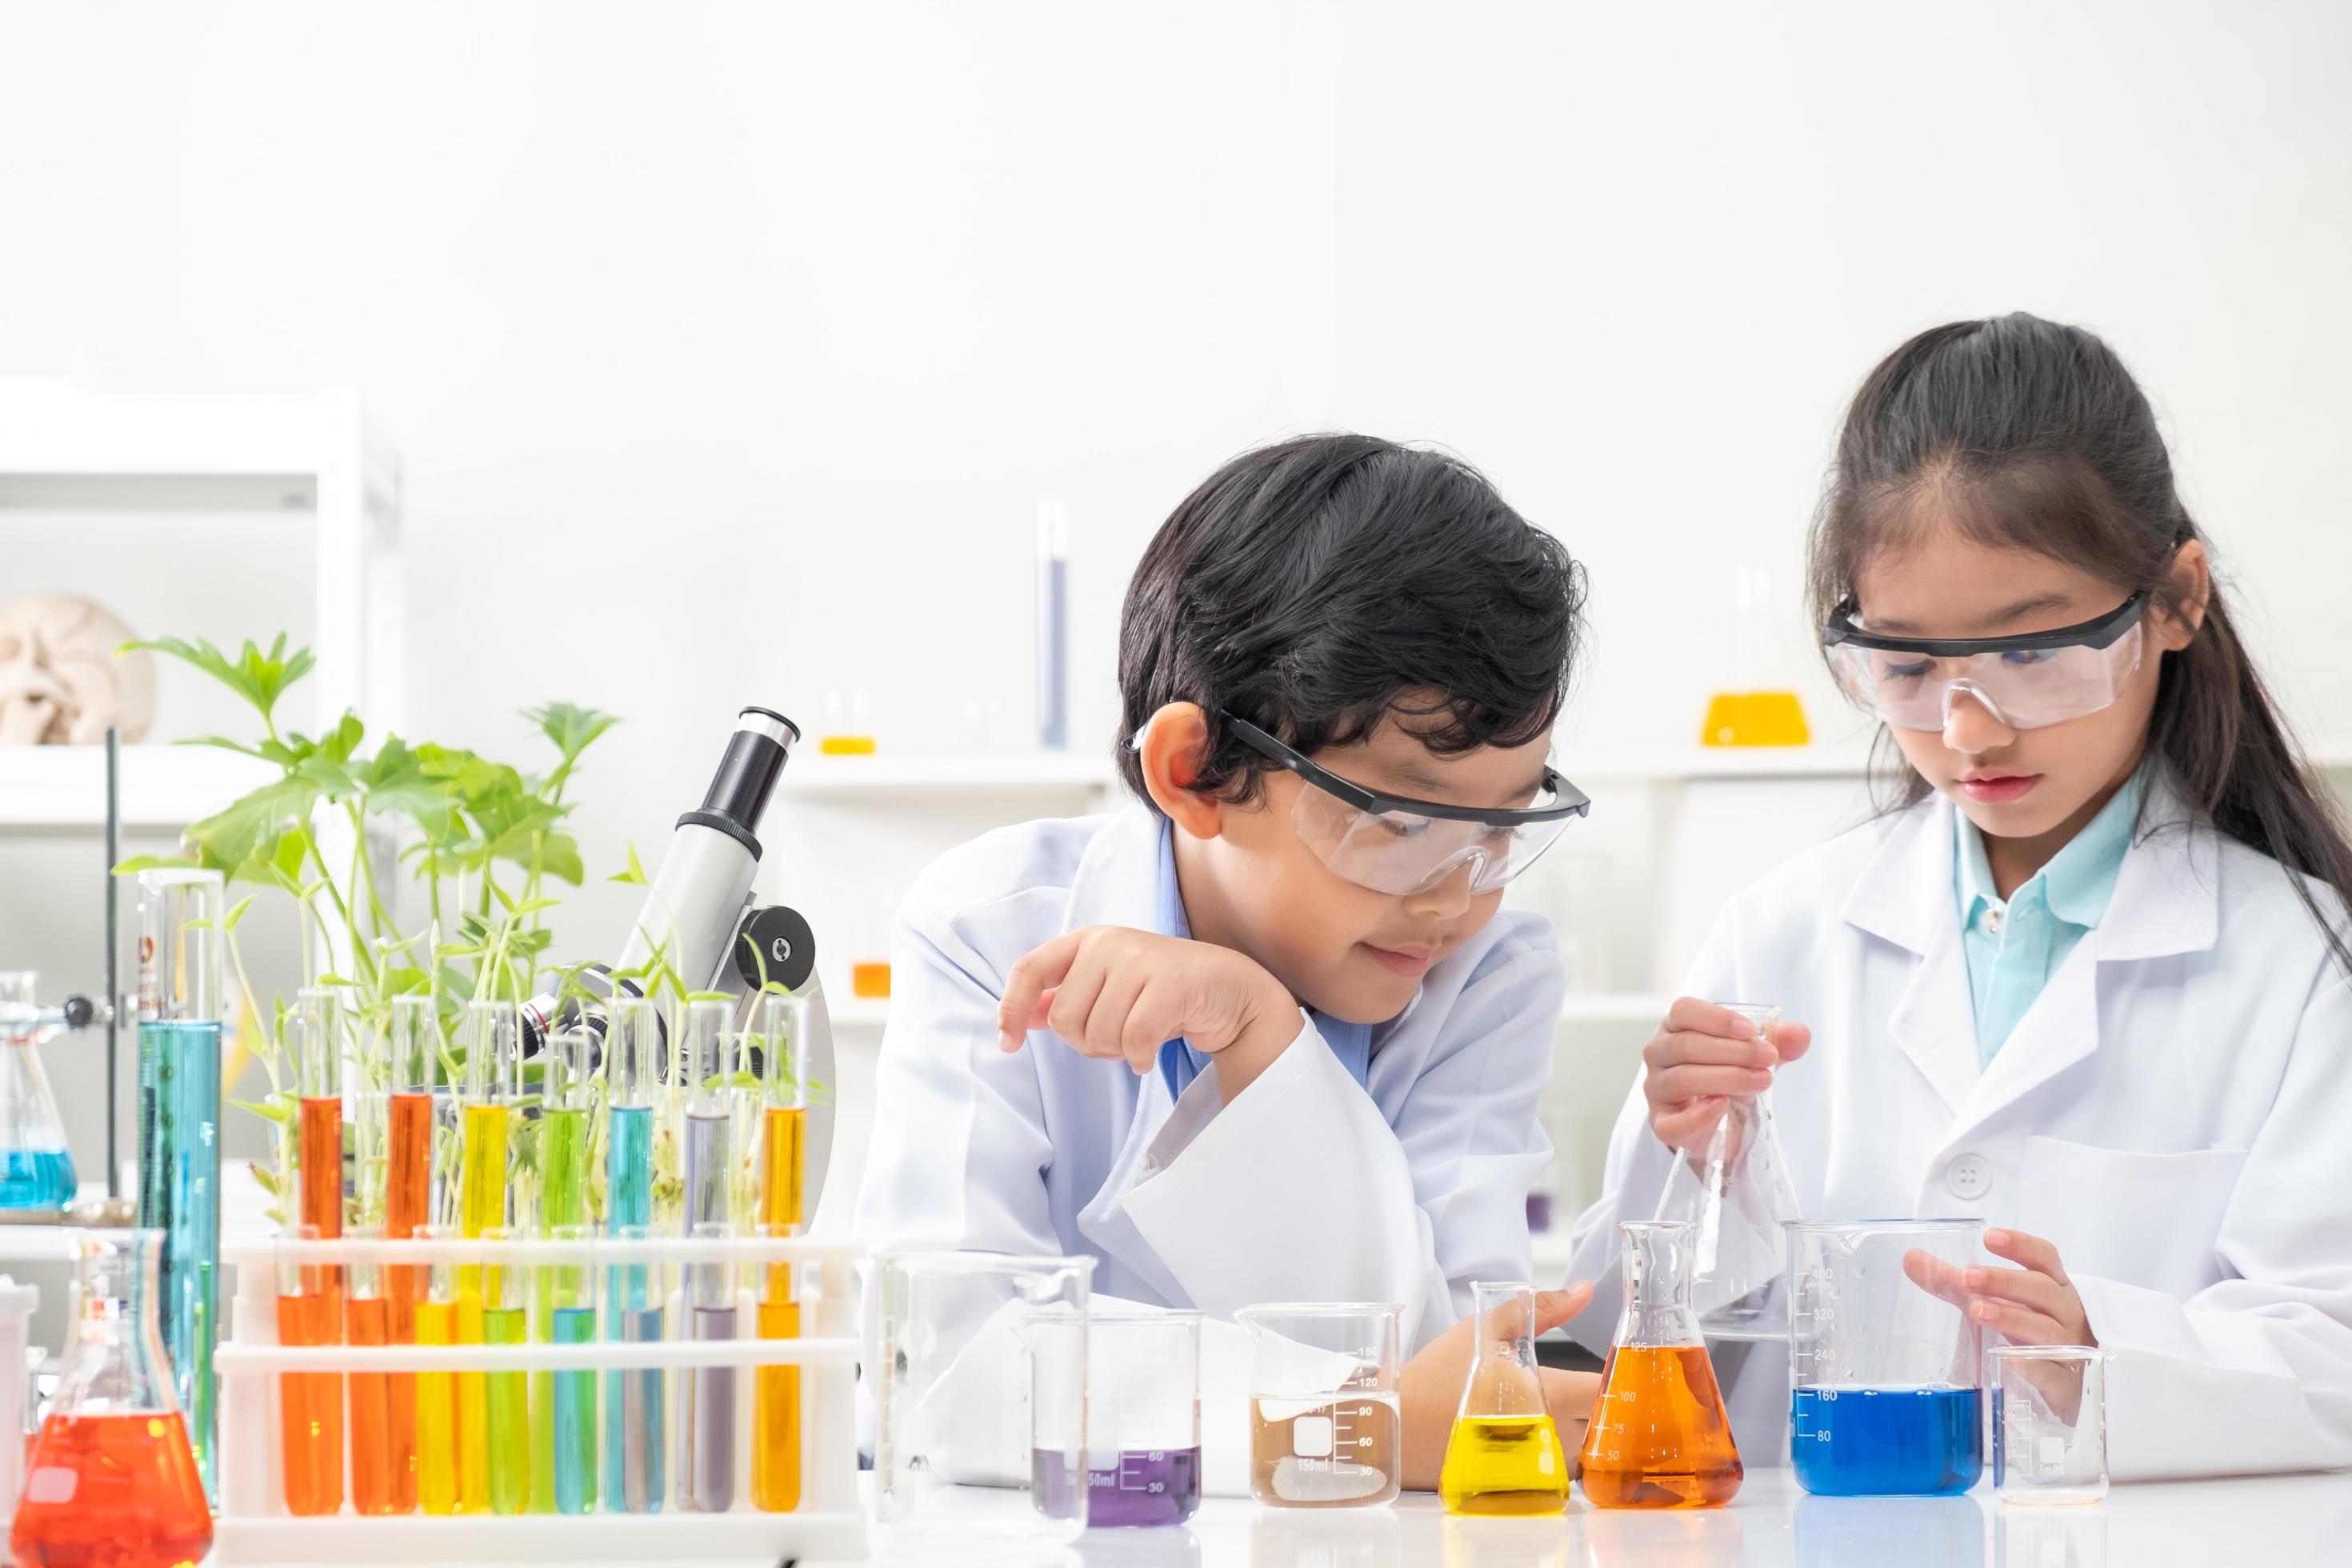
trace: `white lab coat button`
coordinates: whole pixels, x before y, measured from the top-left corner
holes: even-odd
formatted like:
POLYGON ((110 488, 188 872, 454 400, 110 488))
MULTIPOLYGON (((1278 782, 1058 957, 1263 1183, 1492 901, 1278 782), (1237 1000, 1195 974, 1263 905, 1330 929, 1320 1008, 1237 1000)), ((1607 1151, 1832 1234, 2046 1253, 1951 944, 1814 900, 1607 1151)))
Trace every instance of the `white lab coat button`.
POLYGON ((1990 1186, 1990 1172, 1982 1157, 1973 1153, 1964 1153, 1953 1158, 1945 1172, 1947 1188, 1956 1196, 1964 1200, 1974 1200, 1982 1196, 1990 1186))
POLYGON ((2001 931, 2005 918, 2005 910, 2000 906, 1991 906, 1987 909, 1984 918, 1985 928, 1989 934, 1997 935, 2001 931))

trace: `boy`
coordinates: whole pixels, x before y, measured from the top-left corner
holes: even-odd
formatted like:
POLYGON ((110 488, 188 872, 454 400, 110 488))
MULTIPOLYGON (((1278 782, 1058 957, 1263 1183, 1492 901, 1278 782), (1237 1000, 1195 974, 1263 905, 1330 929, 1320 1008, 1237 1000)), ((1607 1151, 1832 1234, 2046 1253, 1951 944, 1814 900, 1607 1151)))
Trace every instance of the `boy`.
MULTIPOLYGON (((1586 805, 1545 761, 1580 633, 1582 573, 1559 542, 1524 521, 1457 459, 1353 434, 1292 439, 1236 457, 1186 499, 1152 540, 1129 587, 1121 632, 1122 777, 1144 803, 1107 817, 1042 821, 989 834, 934 864, 907 899, 894 954, 896 996, 877 1069, 877 1134, 856 1215, 865 1243, 1095 1257, 1098 1295, 1228 1316, 1253 1301, 1363 1300, 1402 1302, 1407 1348, 1423 1346, 1465 1311, 1471 1280, 1528 1276, 1524 1195, 1549 1150, 1537 1121, 1563 984, 1549 924, 1525 911, 1498 912, 1502 890, 1586 805)), ((1203 1331, 1202 1392, 1209 1490, 1240 1491, 1247 1350, 1231 1322, 1203 1331)), ((1428 1484, 1460 1384, 1461 1347, 1415 1364, 1423 1411, 1408 1413, 1408 1481, 1428 1484)))

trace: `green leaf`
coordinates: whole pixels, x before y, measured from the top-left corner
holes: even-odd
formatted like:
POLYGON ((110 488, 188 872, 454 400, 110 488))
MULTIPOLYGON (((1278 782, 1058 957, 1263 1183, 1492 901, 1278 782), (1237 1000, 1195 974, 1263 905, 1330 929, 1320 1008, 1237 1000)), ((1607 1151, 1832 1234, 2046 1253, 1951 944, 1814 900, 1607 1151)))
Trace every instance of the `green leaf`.
MULTIPOLYGON (((292 826, 306 822, 321 792, 314 783, 298 774, 291 774, 248 793, 218 813, 188 827, 184 842, 195 846, 205 865, 222 868, 236 879, 256 879, 256 874, 274 868, 283 873, 284 836, 292 826)), ((299 864, 299 851, 292 858, 299 864)))
POLYGON ((135 875, 140 872, 156 868, 194 868, 201 863, 194 857, 145 855, 127 858, 112 868, 112 874, 119 877, 135 875))
POLYGON ((614 875, 607 879, 613 882, 641 886, 650 885, 633 842, 626 846, 627 867, 625 871, 614 875))
POLYGON ((551 702, 541 707, 522 710, 522 716, 535 723, 558 752, 562 761, 550 781, 551 785, 560 784, 583 752, 619 721, 618 717, 565 702, 551 702))
POLYGON ((283 693, 314 667, 315 658, 308 647, 286 654, 286 634, 279 634, 266 655, 249 639, 244 643, 240 655, 234 662, 206 639, 185 640, 170 637, 128 641, 116 649, 116 656, 143 647, 181 660, 207 674, 242 697, 260 713, 266 724, 271 723, 275 705, 283 693))
POLYGON ((273 1100, 255 1101, 231 1100, 232 1105, 269 1121, 282 1125, 293 1122, 299 1114, 294 1105, 279 1103, 273 1100))
POLYGON ((227 910, 222 919, 222 928, 225 932, 233 932, 257 895, 248 894, 227 910))

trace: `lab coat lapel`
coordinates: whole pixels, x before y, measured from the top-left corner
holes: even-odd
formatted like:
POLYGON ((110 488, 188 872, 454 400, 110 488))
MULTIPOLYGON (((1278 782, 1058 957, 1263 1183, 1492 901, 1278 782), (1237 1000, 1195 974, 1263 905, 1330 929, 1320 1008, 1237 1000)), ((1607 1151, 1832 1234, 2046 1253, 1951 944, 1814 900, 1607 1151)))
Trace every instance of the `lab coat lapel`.
POLYGON ((1987 1068, 1961 1118, 1964 1126, 1983 1121, 2087 1058, 2101 1047, 2098 994, 2102 966, 2137 963, 2212 947, 2218 932, 2218 850, 2210 829, 2199 821, 2160 772, 2151 780, 2148 797, 2104 913, 2053 973, 1987 1068))
POLYGON ((1894 819, 1884 840, 1848 899, 1843 914, 1849 922, 1912 953, 1915 961, 1886 1026, 1895 1043, 1948 1107, 1956 1110, 1968 1100, 1979 1079, 1971 1002, 1953 890, 1953 824, 1949 804, 1938 798, 1914 806, 1894 819))

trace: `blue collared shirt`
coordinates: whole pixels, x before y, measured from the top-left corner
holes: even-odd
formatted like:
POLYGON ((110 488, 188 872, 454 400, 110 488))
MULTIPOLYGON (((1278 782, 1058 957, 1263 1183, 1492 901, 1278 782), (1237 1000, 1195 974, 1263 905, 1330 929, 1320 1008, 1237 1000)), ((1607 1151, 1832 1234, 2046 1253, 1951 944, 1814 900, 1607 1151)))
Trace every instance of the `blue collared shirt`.
POLYGON ((1980 833, 1964 814, 1956 811, 1955 888, 1969 977, 1980 1067, 1990 1064, 2059 965, 2105 913, 2134 833, 2144 792, 2142 773, 2136 773, 2084 828, 2004 902, 1998 898, 1980 833))
MULTIPOLYGON (((1160 826, 1155 930, 1160 934, 1191 941, 1189 922, 1183 905, 1173 851, 1172 825, 1162 818, 1160 826)), ((1327 1045, 1360 1087, 1367 1083, 1370 1064, 1371 1025, 1341 1021, 1310 1009, 1309 1016, 1327 1045)), ((1160 1048, 1159 1065, 1172 1099, 1178 1098, 1213 1058, 1179 1037, 1166 1041, 1160 1048)))

